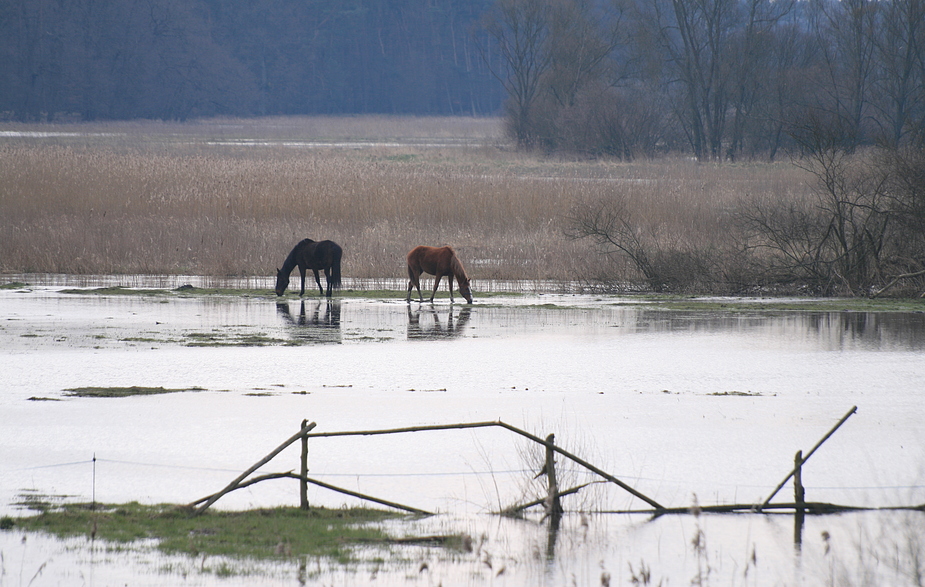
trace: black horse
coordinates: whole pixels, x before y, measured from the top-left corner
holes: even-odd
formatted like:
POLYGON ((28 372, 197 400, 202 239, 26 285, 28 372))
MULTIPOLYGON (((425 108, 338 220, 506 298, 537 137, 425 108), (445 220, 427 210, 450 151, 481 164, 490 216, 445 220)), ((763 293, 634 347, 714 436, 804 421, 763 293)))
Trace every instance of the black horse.
POLYGON ((341 268, 342 248, 331 240, 316 242, 311 239, 304 239, 295 246, 285 260, 281 269, 277 269, 277 276, 275 292, 280 297, 288 287, 290 274, 295 266, 299 267, 301 278, 301 287, 300 296, 304 295, 306 270, 311 268, 322 296, 326 294, 320 283, 319 270, 324 270, 327 284, 326 296, 331 297, 333 288, 339 288, 341 284, 341 268))

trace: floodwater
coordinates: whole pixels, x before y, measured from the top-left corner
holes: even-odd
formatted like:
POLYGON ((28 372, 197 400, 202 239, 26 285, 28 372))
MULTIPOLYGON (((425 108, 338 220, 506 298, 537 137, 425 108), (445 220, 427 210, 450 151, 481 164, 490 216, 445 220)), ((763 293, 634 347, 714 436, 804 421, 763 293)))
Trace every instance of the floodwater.
MULTIPOLYGON (((925 504, 925 313, 665 311, 606 296, 542 295, 495 297, 470 305, 396 300, 160 295, 81 295, 53 283, 0 291, 0 517, 25 515, 17 503, 30 496, 96 502, 188 503, 219 490, 298 431, 303 418, 318 423, 315 432, 378 430, 412 426, 503 421, 541 437, 554 432, 557 444, 622 481, 647 498, 665 507, 763 502, 790 472, 796 451, 808 452, 854 405, 858 408, 802 468, 807 500, 876 508, 925 504), (88 387, 160 387, 189 391, 117 398, 74 397, 67 390, 88 387)), ((345 568, 313 559, 241 564, 243 574, 216 574, 217 560, 159 555, 146 543, 128 551, 81 539, 62 541, 12 530, 0 531, 0 585, 529 585, 720 584, 724 585, 919 584, 925 570, 925 512, 880 511, 809 517, 799 532, 792 516, 779 514, 669 515, 602 513, 650 507, 613 483, 596 483, 562 500, 567 512, 556 532, 538 511, 519 521, 492 513, 543 496, 542 447, 503 428, 489 427, 384 435, 311 439, 308 475, 326 483, 438 514, 429 518, 388 524, 396 536, 462 532, 472 537, 472 552, 453 553, 421 546, 359 552, 369 561, 345 568)), ((225 496, 215 507, 239 508, 298 503, 298 483, 276 479, 225 496)), ((560 455, 556 460, 560 486, 570 487, 599 479, 560 455)), ((259 472, 299 470, 299 448, 292 445, 259 472)), ((312 485, 310 503, 335 507, 358 500, 312 485)), ((774 501, 792 502, 793 485, 786 483, 774 501)))

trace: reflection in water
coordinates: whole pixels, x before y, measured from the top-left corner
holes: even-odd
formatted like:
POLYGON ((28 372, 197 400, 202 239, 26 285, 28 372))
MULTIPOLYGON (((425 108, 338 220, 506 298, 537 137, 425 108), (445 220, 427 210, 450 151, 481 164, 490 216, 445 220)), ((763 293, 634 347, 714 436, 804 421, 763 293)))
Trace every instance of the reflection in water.
POLYGON ((277 301, 277 310, 279 314, 292 328, 293 336, 301 341, 313 343, 341 343, 341 303, 339 299, 321 298, 307 302, 312 306, 310 314, 306 310, 306 300, 300 300, 300 310, 297 318, 291 314, 288 301, 277 301))
POLYGON ((658 310, 632 310, 617 320, 639 332, 711 332, 727 334, 741 332, 758 334, 769 340, 804 341, 821 350, 838 351, 856 349, 892 351, 925 349, 925 313, 899 312, 828 312, 747 311, 739 312, 669 311, 658 310))
POLYGON ((471 308, 467 306, 463 307, 455 318, 452 304, 447 315, 445 325, 441 320, 440 315, 434 305, 422 309, 419 305, 418 310, 412 310, 410 303, 408 309, 408 327, 407 336, 409 340, 434 340, 455 338, 461 335, 470 319, 471 308))

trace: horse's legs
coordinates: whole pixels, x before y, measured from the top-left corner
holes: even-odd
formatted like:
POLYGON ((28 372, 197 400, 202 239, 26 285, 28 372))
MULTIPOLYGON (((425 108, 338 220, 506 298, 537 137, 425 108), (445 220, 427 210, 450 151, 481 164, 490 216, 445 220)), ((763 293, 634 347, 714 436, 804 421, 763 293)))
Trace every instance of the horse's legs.
MULTIPOLYGON (((319 272, 317 269, 312 269, 315 279, 316 283, 318 286, 320 291, 320 295, 324 295, 324 290, 322 286, 321 287, 319 272)), ((325 271, 327 278, 327 270, 326 273, 325 271)))
MULTIPOLYGON (((327 297, 331 297, 332 293, 332 289, 333 287, 331 282, 330 271, 330 267, 324 269, 324 273, 326 278, 327 291, 326 293, 327 297)), ((324 290, 322 290, 322 294, 325 294, 324 290)), ((319 286, 320 288, 320 281, 319 286)))
POLYGON ((423 301, 420 285, 419 279, 420 273, 418 272, 409 265, 408 268, 409 282, 407 295, 406 300, 410 302, 411 298, 412 289, 416 286, 419 294, 419 301, 423 301))
POLYGON ((430 301, 433 302, 438 289, 439 285, 442 275, 438 273, 438 274, 435 275, 434 288, 431 296, 430 301))
POLYGON ((454 302, 453 284, 454 276, 451 272, 448 276, 449 288, 451 304, 454 302))
POLYGON ((300 297, 304 295, 305 287, 306 268, 304 267, 300 267, 301 284, 300 297))

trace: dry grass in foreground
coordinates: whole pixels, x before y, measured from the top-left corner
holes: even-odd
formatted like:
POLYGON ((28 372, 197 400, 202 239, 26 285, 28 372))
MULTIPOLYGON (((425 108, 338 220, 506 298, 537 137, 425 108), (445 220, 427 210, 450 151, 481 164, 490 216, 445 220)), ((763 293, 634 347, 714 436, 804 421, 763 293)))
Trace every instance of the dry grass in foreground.
POLYGON ((566 239, 571 213, 582 202, 621 199, 646 232, 666 242, 713 252, 718 258, 739 247, 741 238, 730 215, 746 198, 801 198, 807 192, 805 173, 788 164, 706 165, 684 160, 631 163, 553 160, 517 153, 503 144, 499 120, 370 118, 270 119, 255 121, 209 121, 184 125, 145 123, 63 126, 0 125, 0 272, 124 274, 196 274, 218 276, 272 275, 292 246, 303 237, 334 240, 343 245, 345 278, 404 278, 404 254, 417 244, 453 244, 474 280, 560 280, 635 279, 634 269, 618 256, 601 255, 589 241, 566 239))

